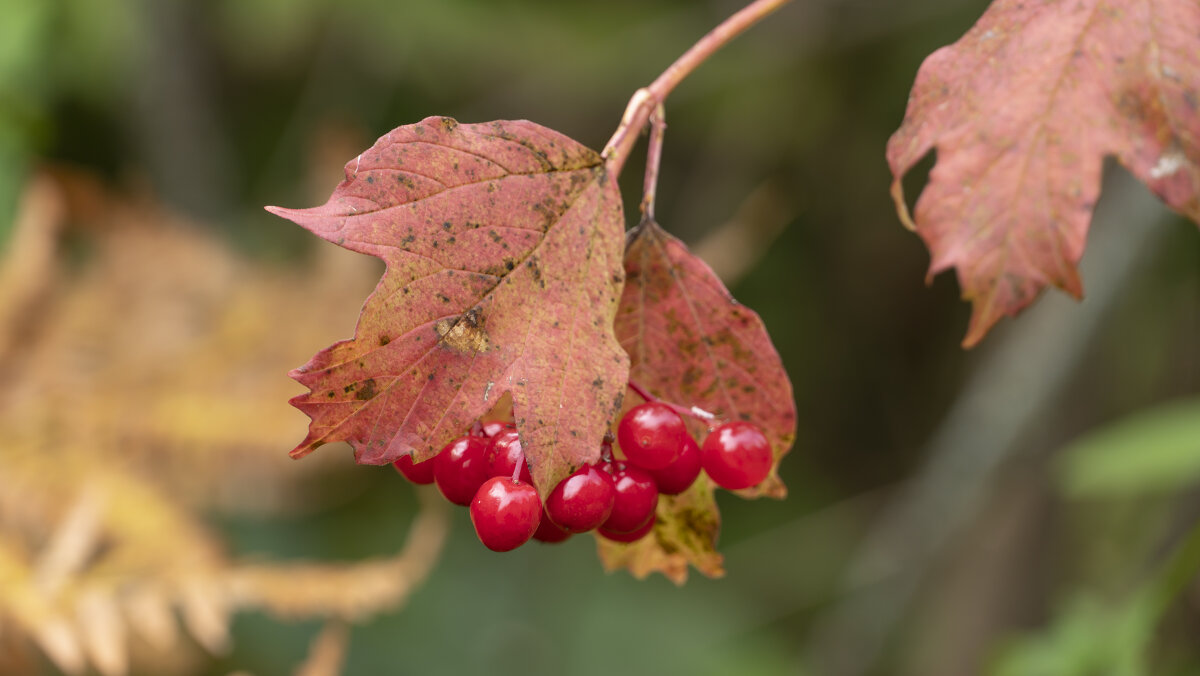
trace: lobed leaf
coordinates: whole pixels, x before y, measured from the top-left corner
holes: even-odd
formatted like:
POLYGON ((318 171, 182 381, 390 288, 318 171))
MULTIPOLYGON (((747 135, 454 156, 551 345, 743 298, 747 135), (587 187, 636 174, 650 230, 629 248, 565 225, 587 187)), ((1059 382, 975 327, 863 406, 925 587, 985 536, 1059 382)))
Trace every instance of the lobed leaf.
POLYGON ((545 492, 578 466, 598 459, 601 439, 621 403, 629 361, 614 337, 612 325, 623 281, 619 256, 623 221, 620 196, 599 155, 563 135, 524 120, 461 125, 450 118, 431 118, 393 130, 345 167, 346 177, 324 206, 300 210, 268 208, 330 242, 383 259, 387 270, 364 307, 353 339, 333 344, 290 375, 311 389, 292 403, 312 418, 308 435, 291 453, 298 458, 327 442, 349 441, 360 463, 384 464, 412 452, 418 461, 431 457, 511 391, 515 420, 536 483, 545 492))
POLYGON ((625 263, 626 283, 616 321, 617 338, 631 359, 630 378, 659 398, 713 412, 719 420, 748 420, 762 428, 771 442, 776 462, 768 479, 758 487, 741 492, 745 496, 785 497, 786 489, 776 474, 779 459, 790 449, 795 436, 796 414, 791 384, 762 321, 755 312, 737 302, 708 265, 689 251, 685 244, 652 221, 645 221, 628 232, 625 263))
POLYGON ((1073 3, 1042 0, 995 0, 976 25, 959 42, 930 54, 919 70, 902 125, 889 141, 886 155, 894 177, 892 192, 901 220, 923 238, 931 253, 930 275, 955 267, 964 299, 973 302, 973 313, 963 345, 972 346, 1005 314, 1013 315, 1031 302, 1049 284, 1078 297, 1083 293, 1077 267, 1098 195, 1103 159, 1113 155, 1172 208, 1200 223, 1200 4, 1192 0, 1081 0, 1073 3), (900 181, 919 160, 935 147, 939 157, 911 217, 906 205, 900 181))
MULTIPOLYGON (((631 359, 630 378, 659 398, 713 412, 719 420, 747 419, 762 427, 773 447, 775 463, 768 478, 758 487, 737 492, 744 497, 784 497, 787 491, 777 474, 778 462, 790 448, 795 436, 796 414, 789 378, 759 316, 736 302, 709 266, 653 221, 644 221, 628 233, 625 262, 626 283, 616 321, 617 336, 631 359)), ((688 562, 712 578, 723 574, 722 557, 715 551, 720 522, 711 483, 703 474, 692 488, 678 497, 663 496, 658 507, 658 522, 652 536, 626 546, 600 539, 599 554, 607 569, 628 568, 638 578, 657 570, 679 584, 686 579, 688 562)), ((693 432, 705 433, 705 426, 689 420, 693 432)))

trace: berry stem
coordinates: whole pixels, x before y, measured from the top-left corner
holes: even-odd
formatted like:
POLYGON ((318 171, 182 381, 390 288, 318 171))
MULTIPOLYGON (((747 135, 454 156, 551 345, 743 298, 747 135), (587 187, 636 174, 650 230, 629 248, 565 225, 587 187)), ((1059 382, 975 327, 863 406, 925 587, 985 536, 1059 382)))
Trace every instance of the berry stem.
POLYGON ((658 402, 670 408, 681 415, 686 416, 708 423, 712 423, 716 418, 715 414, 695 406, 687 407, 667 401, 661 399, 656 397, 643 387, 634 381, 629 379, 628 387, 636 394, 642 398, 647 402, 658 402))
POLYGON ((663 139, 666 126, 664 105, 659 103, 649 118, 650 127, 644 183, 643 198, 640 206, 644 221, 654 221, 654 215, 657 183, 662 154, 663 139))
POLYGON ((656 109, 661 105, 672 90, 715 52, 750 27, 790 0, 756 0, 728 18, 698 41, 673 63, 647 87, 637 90, 629 102, 620 124, 602 152, 608 170, 614 178, 619 174, 635 143, 638 136, 656 109))
POLYGON ((525 461, 524 453, 522 452, 517 459, 512 475, 512 482, 515 484, 520 482, 521 469, 524 467, 525 461))

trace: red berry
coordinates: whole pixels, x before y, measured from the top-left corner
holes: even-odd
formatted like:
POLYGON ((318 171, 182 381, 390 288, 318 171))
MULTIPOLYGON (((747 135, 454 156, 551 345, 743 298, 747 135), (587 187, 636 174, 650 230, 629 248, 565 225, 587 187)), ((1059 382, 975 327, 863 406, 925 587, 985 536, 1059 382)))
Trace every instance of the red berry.
POLYGON ((634 531, 627 533, 623 533, 610 531, 602 527, 597 532, 602 536, 610 540, 623 543, 630 543, 639 540, 651 532, 656 524, 657 517, 652 515, 646 524, 634 531))
POLYGON ((539 524, 533 536, 534 539, 547 543, 558 543, 570 538, 572 534, 553 523, 543 509, 539 524))
POLYGON ((453 441, 444 448, 435 459, 434 473, 436 484, 444 496, 453 503, 464 506, 470 504, 477 490, 489 477, 487 458, 487 441, 481 437, 465 436, 453 441))
POLYGON ((529 540, 537 529, 542 513, 541 501, 533 486, 504 477, 493 477, 482 484, 470 504, 470 515, 477 534, 482 543, 493 551, 502 552, 517 548, 529 540))
POLYGON ((757 426, 745 421, 734 421, 720 426, 711 432, 704 441, 702 449, 702 464, 705 471, 718 485, 731 490, 747 488, 761 483, 769 474, 773 460, 770 444, 764 434, 757 426))
POLYGON ((423 485, 433 483, 434 479, 434 469, 436 456, 420 463, 414 463, 411 454, 401 457, 393 463, 395 469, 412 483, 423 485))
POLYGON ((665 468, 678 457, 684 437, 687 433, 685 425, 680 415, 666 405, 659 402, 647 402, 630 409, 618 424, 617 438, 628 461, 645 469, 654 470, 665 468))
POLYGON ((609 517, 613 507, 616 490, 611 476, 592 465, 585 465, 557 485, 546 500, 546 512, 553 522, 565 530, 572 532, 584 532, 597 527, 609 517))
POLYGON ((511 478, 518 463, 521 464, 520 480, 525 483, 532 484, 532 480, 527 463, 524 457, 521 443, 518 434, 515 429, 506 429, 501 431, 492 438, 487 453, 490 477, 506 476, 511 478))
POLYGON ((482 423, 482 435, 488 438, 494 437, 502 431, 509 429, 515 429, 516 427, 514 423, 499 421, 490 421, 482 423))
POLYGON ((611 472, 616 490, 616 494, 612 511, 609 517, 599 528, 613 532, 628 533, 640 529, 654 514, 658 501, 658 490, 654 480, 648 472, 637 467, 622 463, 606 465, 605 469, 611 472))
POLYGON ((677 495, 688 489, 694 482, 701 470, 701 453, 699 447, 689 433, 685 436, 679 457, 670 465, 663 469, 649 472, 654 478, 660 493, 667 495, 677 495))

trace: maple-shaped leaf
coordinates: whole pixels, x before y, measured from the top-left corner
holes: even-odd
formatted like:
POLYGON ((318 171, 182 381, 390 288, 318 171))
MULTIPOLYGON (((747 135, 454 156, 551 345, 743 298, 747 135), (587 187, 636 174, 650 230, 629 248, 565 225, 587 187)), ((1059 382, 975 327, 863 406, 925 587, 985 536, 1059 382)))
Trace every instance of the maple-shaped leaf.
MULTIPOLYGON (((687 249, 685 244, 648 219, 628 232, 625 259, 626 283, 616 321, 616 333, 631 362, 629 378, 659 398, 689 407, 694 406, 715 414, 716 422, 746 420, 761 427, 771 443, 776 461, 767 480, 755 488, 738 492, 745 497, 785 497, 786 489, 776 475, 778 460, 790 449, 795 436, 796 414, 790 380, 762 321, 754 311, 736 301, 710 267, 687 249)), ((705 428, 690 420, 695 432, 705 428)))
MULTIPOLYGON (((687 406, 695 406, 715 414, 718 421, 748 420, 762 428, 771 442, 775 461, 767 480, 753 488, 737 492, 744 497, 784 497, 787 491, 777 474, 778 461, 790 448, 795 436, 796 412, 789 378, 759 316, 735 301, 711 268, 655 222, 647 220, 628 232, 625 261, 626 283, 616 321, 617 338, 631 359, 630 378, 658 398, 687 406)), ((637 576, 656 569, 678 582, 685 573, 687 561, 709 576, 721 574, 721 557, 714 551, 720 523, 710 484, 703 476, 686 494, 660 501, 654 535, 629 546, 601 541, 600 554, 607 568, 629 567, 637 576)), ((706 427, 691 419, 688 424, 702 442, 706 427)))
POLYGON ((613 322, 623 282, 621 252, 623 220, 620 196, 599 155, 561 134, 524 120, 462 125, 451 119, 432 117, 391 131, 345 167, 345 178, 324 206, 301 210, 268 208, 333 243, 383 259, 387 270, 361 312, 354 338, 331 345, 290 375, 311 389, 292 403, 312 418, 307 437, 291 452, 296 458, 327 442, 349 441, 360 463, 384 464, 411 452, 419 462, 432 456, 511 391, 515 419, 535 482, 544 493, 581 464, 598 460, 601 440, 621 402, 629 361, 613 335, 613 322))
POLYGON ((1103 158, 1113 156, 1173 208, 1200 223, 1200 3, 1195 0, 995 0, 977 24, 959 41, 928 56, 917 75, 903 124, 888 142, 887 156, 894 178, 892 193, 902 220, 921 235, 931 251, 930 275, 955 266, 964 298, 973 302, 973 316, 963 345, 972 346, 1005 314, 1012 315, 1027 305, 1049 284, 1078 297, 1083 293, 1077 270, 1093 208, 1098 198, 1103 158), (933 147, 938 160, 916 205, 914 220, 908 213, 901 187, 902 176, 933 147))
POLYGON ((642 579, 654 572, 659 572, 678 585, 686 582, 689 563, 709 577, 721 577, 724 573, 722 555, 715 550, 720 524, 712 482, 703 473, 688 490, 678 496, 661 496, 656 512, 657 520, 652 532, 633 543, 621 544, 597 535, 599 557, 607 571, 627 569, 636 577, 642 579))

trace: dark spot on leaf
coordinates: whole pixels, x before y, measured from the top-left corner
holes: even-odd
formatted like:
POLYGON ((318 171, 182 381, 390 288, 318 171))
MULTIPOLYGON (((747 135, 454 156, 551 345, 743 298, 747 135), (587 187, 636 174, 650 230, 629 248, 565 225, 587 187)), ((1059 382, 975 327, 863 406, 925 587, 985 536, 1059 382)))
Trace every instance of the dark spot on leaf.
POLYGON ((362 387, 358 390, 355 396, 357 400, 364 401, 370 400, 377 394, 375 380, 373 379, 367 379, 362 383, 362 387))
POLYGON ((451 222, 447 221, 443 222, 442 227, 445 230, 450 230, 452 226, 451 222))
POLYGON ((387 346, 390 342, 390 338, 384 334, 379 337, 379 346, 387 346))
POLYGON ((440 320, 435 326, 436 331, 441 345, 457 353, 472 355, 481 352, 486 351, 489 346, 489 338, 486 330, 482 327, 481 312, 479 307, 474 307, 457 317, 440 320))

